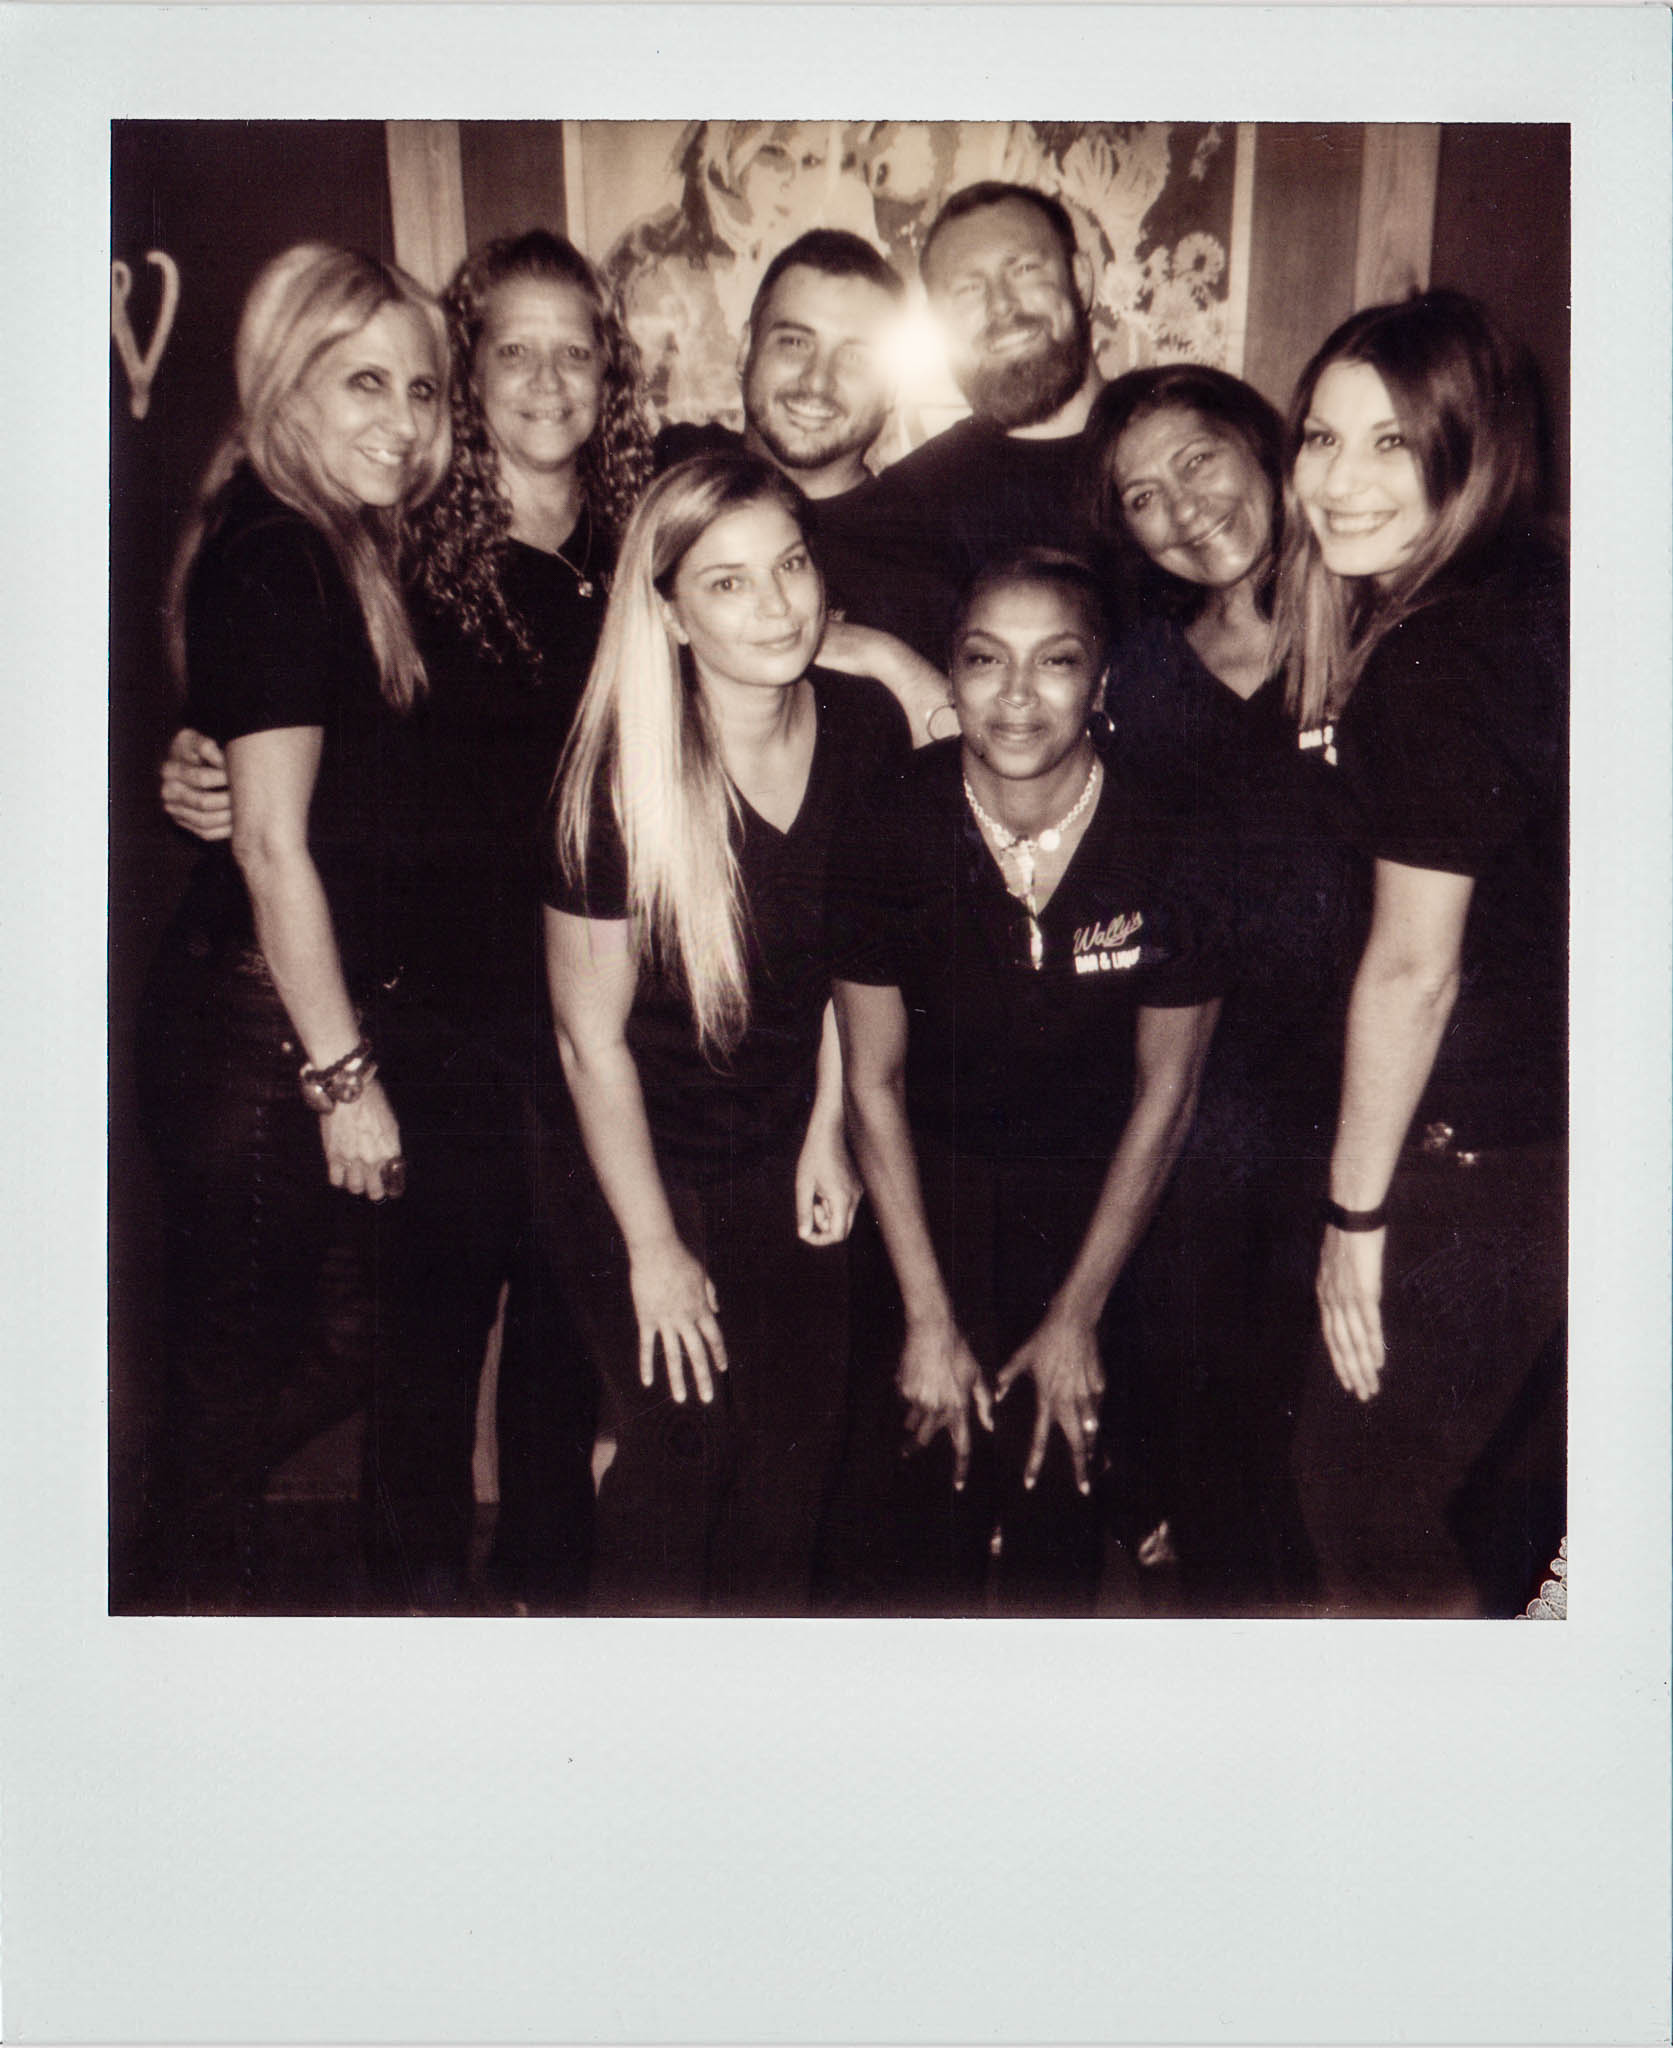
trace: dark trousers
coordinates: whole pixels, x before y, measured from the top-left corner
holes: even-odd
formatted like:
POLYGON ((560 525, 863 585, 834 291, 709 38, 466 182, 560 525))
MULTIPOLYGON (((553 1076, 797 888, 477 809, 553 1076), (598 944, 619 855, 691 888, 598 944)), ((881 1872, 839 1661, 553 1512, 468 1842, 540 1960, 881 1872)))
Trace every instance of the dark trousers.
POLYGON ((1339 1386, 1319 1339, 1312 1357, 1295 1452, 1297 1477, 1330 1611, 1366 1615, 1456 1616, 1514 1612, 1531 1597, 1564 1531, 1566 1516, 1566 1158, 1554 1144, 1468 1154, 1407 1150, 1392 1188, 1383 1299, 1386 1363, 1378 1396, 1363 1405, 1339 1386))
POLYGON ((793 1158, 753 1165, 716 1186, 696 1189, 669 1182, 668 1193, 683 1242, 703 1263, 716 1289, 730 1368, 717 1379, 713 1404, 701 1403, 689 1381, 685 1403, 674 1402, 659 1350, 652 1389, 638 1379, 638 1340, 624 1243, 594 1185, 584 1205, 587 1282, 581 1305, 604 1376, 615 1455, 600 1487, 591 1605, 600 1614, 800 1614, 808 1612, 813 1545, 840 1437, 847 1334, 847 1248, 806 1246, 795 1233, 793 1158))
POLYGON ((1289 1457, 1317 1314, 1313 1292, 1325 1167, 1321 1148, 1282 1142, 1264 1118, 1214 1114, 1212 1103, 1190 1141, 1133 1267, 1141 1374, 1132 1434, 1142 1457, 1130 1493, 1140 1527, 1122 1529, 1129 1539, 1166 1518, 1180 1564, 1186 1601, 1194 1611, 1219 1614, 1280 1612, 1308 1601, 1315 1589, 1314 1567, 1289 1457))
POLYGON ((554 1184, 545 1121, 564 1114, 555 1074, 520 1072, 487 1035, 469 1032, 459 1022, 390 1002, 377 1022, 377 1041, 408 1164, 407 1192, 386 1218, 379 1292, 384 1303, 367 1438, 366 1537, 374 1582, 385 1597, 404 1604, 444 1604, 457 1594, 465 1572, 475 1513, 472 1472, 477 1397, 485 1344, 506 1288, 497 1409, 501 1497, 491 1566, 507 1591, 546 1611, 578 1611, 584 1598, 592 1512, 591 1459, 597 1408, 595 1382, 563 1278, 563 1189, 554 1184))
MULTIPOLYGON (((991 1437, 975 1425, 968 1484, 954 1492, 952 1446, 944 1432, 919 1451, 904 1432, 904 1406, 894 1383, 905 1329, 900 1300, 879 1234, 867 1211, 855 1241, 856 1329, 850 1427, 822 1558, 822 1604, 843 1613, 964 1615, 989 1611, 1041 1615, 1090 1613, 1096 1597, 1110 1466, 1101 1450, 1092 1497, 1078 1492, 1067 1444, 1054 1425, 1038 1485, 1026 1490, 1022 1480, 1036 1415, 1032 1380, 1019 1380, 999 1408, 991 1437)), ((917 1152, 928 1223, 960 1326, 990 1379, 1034 1330, 1079 1249, 1107 1171, 1106 1160, 994 1162, 962 1154, 919 1134, 917 1152)), ((1130 1377, 1127 1292, 1119 1282, 1099 1326, 1099 1346, 1108 1382, 1100 1437, 1116 1434, 1130 1377)))
POLYGON ((261 1601, 260 1504, 270 1472, 303 1441, 365 1404, 368 1416, 362 1506, 365 1547, 377 1597, 400 1606, 445 1604, 460 1591, 474 1522, 472 1458, 480 1370, 502 1283, 509 1283, 502 1414, 506 1573, 533 1601, 570 1610, 581 1605, 590 1528, 595 1385, 551 1258, 553 1231, 534 1227, 544 1156, 530 1088, 455 1027, 387 1005, 369 1021, 409 1164, 407 1195, 378 1207, 329 1187, 318 1118, 300 1102, 296 1077, 301 1055, 259 952, 222 946, 183 919, 162 946, 141 1008, 138 1077, 166 1188, 165 1381, 147 1544, 158 1603, 193 1609, 261 1601))
POLYGON ((141 1003, 136 1067, 143 1111, 161 1168, 164 1206, 165 1385, 146 1515, 150 1598, 171 1610, 217 1611, 262 1597, 261 1501, 269 1475, 290 1451, 361 1404, 368 1380, 375 1316, 361 1276, 376 1254, 376 1218, 328 1183, 318 1119, 300 1100, 288 1021, 258 953, 216 947, 205 933, 182 923, 165 940, 141 1003))

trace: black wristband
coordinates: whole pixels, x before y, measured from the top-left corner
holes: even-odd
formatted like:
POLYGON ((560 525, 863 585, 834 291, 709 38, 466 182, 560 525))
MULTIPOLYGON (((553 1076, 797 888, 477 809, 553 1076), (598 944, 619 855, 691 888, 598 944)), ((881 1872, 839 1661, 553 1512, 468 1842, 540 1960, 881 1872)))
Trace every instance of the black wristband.
POLYGON ((1345 1232, 1371 1232, 1385 1227, 1388 1215, 1386 1202, 1371 1210, 1348 1210, 1326 1196, 1321 1205, 1323 1220, 1332 1227, 1345 1232))

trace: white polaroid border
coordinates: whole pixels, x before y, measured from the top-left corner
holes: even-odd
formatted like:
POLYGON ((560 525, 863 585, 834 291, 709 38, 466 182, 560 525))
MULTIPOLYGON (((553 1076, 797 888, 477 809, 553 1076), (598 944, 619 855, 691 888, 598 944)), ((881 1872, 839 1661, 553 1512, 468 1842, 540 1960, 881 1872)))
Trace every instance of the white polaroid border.
POLYGON ((0 12, 0 165, 9 202, 0 661, 4 665, 3 2028, 25 2041, 1665 2041, 1668 2027, 1669 20, 1662 10, 1101 7, 10 7, 0 12), (931 117, 1534 120, 1574 124, 1575 992, 1571 1614, 1566 1624, 679 1624, 110 1620, 105 1613, 103 1325, 108 123, 114 116, 521 117, 855 113, 931 117))

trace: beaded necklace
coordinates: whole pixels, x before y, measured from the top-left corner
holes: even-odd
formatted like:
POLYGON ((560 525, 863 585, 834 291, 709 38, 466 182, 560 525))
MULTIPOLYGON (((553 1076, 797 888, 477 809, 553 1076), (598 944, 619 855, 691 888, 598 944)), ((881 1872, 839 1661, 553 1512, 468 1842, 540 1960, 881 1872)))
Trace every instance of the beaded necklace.
POLYGON ((963 784, 965 796, 979 824, 993 840, 1001 857, 1009 855, 1015 859, 1021 881, 1021 890, 1014 890, 1024 905, 1029 921, 1029 944, 1032 967, 1037 971, 1043 966, 1043 940, 1035 894, 1038 854, 1056 852, 1062 844, 1063 836, 1094 800, 1102 766, 1095 756, 1085 785, 1071 809, 1055 824, 1034 835, 1019 835, 990 816, 981 805, 966 775, 963 784))

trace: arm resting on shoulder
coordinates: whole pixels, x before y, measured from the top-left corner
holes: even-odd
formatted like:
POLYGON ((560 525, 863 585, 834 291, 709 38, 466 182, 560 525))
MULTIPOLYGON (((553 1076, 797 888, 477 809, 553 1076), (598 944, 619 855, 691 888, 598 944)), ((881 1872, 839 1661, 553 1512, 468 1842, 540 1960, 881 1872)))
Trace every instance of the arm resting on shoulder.
POLYGON ((974 1356, 960 1333, 930 1235, 905 1103, 904 1072, 909 1022, 899 988, 837 982, 836 1010, 842 1038, 843 1078, 851 1139, 901 1291, 907 1330, 897 1381, 908 1406, 907 1427, 923 1446, 945 1427, 954 1443, 956 1487, 964 1484, 970 1457, 970 1408, 973 1401, 981 1426, 991 1428, 991 1397, 974 1356))
POLYGON ((685 1359, 702 1401, 713 1400, 712 1371, 727 1367, 714 1290, 701 1263, 681 1240, 654 1151, 638 1070, 625 1034, 637 986, 637 966, 627 921, 589 919, 546 907, 544 914, 546 957, 559 1053, 590 1162, 629 1252, 631 1289, 638 1327, 640 1380, 648 1388, 654 1384, 656 1343, 660 1339, 673 1397, 685 1400, 685 1359))
MULTIPOLYGON (((1349 1010, 1341 1108, 1330 1168, 1330 1195, 1344 1209, 1373 1210, 1381 1206, 1457 995, 1464 927, 1473 888, 1471 877, 1377 861, 1372 928, 1355 978, 1349 1010)), ((1379 1302, 1386 1231, 1345 1232, 1326 1226, 1317 1283, 1323 1329, 1338 1378, 1348 1391, 1368 1401, 1377 1391, 1385 1353, 1379 1302)))
POLYGON ((1137 1018, 1135 1095, 1087 1230, 1073 1264, 1036 1331, 1006 1365, 998 1380, 1001 1397, 1024 1372, 1034 1376, 1038 1394, 1034 1435, 1024 1482, 1033 1485, 1043 1464, 1052 1423, 1063 1429, 1082 1492, 1090 1487, 1089 1455, 1105 1381, 1095 1333, 1111 1290, 1151 1220, 1194 1117, 1202 1068, 1219 1012, 1218 1000, 1181 1008, 1140 1007, 1137 1018))
MULTIPOLYGON (((320 727, 290 727, 255 733, 230 741, 225 753, 233 808, 232 849, 251 901, 256 936, 273 981, 309 1063, 325 1068, 353 1051, 360 1039, 359 1025, 342 970, 327 898, 308 846, 308 812, 322 752, 323 733, 320 727)), ((384 1193, 382 1171, 400 1156, 399 1131, 386 1095, 374 1078, 355 1102, 341 1104, 319 1120, 331 1184, 380 1200, 384 1193)))
POLYGON ((833 619, 828 621, 817 657, 820 665, 842 673, 869 676, 882 683, 898 701, 907 717, 915 749, 938 737, 946 738, 953 728, 950 720, 940 734, 930 732, 930 721, 936 712, 951 708, 947 676, 903 641, 881 629, 833 619))

